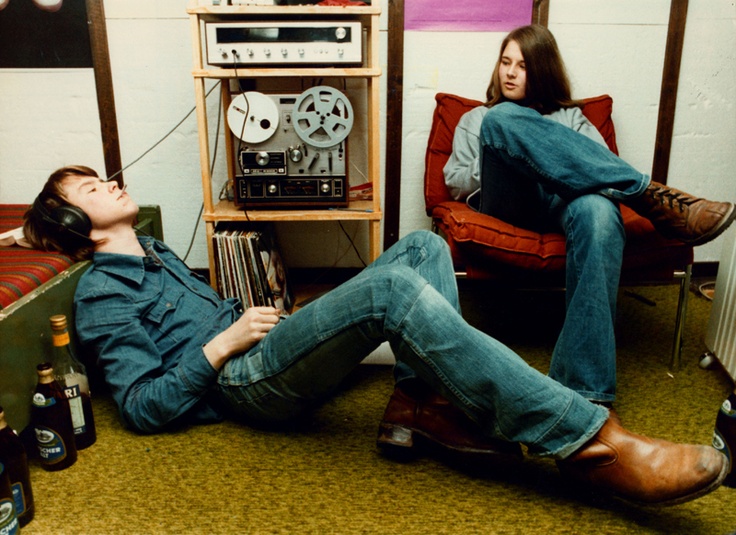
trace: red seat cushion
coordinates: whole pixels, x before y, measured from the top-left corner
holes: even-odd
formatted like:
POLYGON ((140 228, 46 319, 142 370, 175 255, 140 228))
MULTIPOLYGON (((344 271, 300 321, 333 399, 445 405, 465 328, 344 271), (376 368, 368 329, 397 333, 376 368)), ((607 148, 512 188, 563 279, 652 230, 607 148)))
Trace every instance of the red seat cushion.
MULTIPOLYGON (((447 93, 440 93, 435 96, 436 104, 425 157, 425 208, 439 228, 446 236, 458 268, 467 270, 469 277, 490 277, 515 273, 520 268, 538 273, 546 271, 563 272, 565 264, 565 237, 558 233, 540 233, 516 227, 493 217, 476 212, 465 204, 452 199, 445 184, 443 169, 452 151, 452 142, 456 125, 463 114, 483 103, 447 93)), ((692 262, 693 249, 679 242, 662 238, 653 228, 650 222, 623 205, 621 209, 627 236, 627 244, 624 257, 624 276, 649 280, 672 279, 673 266, 682 267, 692 262)), ((612 99, 608 94, 584 100, 583 113, 598 128, 612 152, 618 153, 612 115, 612 99)))

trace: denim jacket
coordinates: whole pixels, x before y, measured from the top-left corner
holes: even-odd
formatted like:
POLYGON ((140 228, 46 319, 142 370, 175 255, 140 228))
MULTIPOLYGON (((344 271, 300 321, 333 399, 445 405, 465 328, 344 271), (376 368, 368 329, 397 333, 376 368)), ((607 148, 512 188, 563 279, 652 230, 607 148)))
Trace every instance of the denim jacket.
POLYGON ((93 351, 114 399, 126 424, 140 432, 154 432, 173 422, 200 423, 222 420, 222 415, 211 393, 218 373, 204 357, 203 346, 217 334, 232 324, 242 312, 242 304, 236 299, 224 300, 200 277, 191 271, 166 245, 151 238, 138 238, 147 253, 145 257, 107 253, 95 253, 92 267, 81 277, 75 295, 75 322, 80 342, 93 351))

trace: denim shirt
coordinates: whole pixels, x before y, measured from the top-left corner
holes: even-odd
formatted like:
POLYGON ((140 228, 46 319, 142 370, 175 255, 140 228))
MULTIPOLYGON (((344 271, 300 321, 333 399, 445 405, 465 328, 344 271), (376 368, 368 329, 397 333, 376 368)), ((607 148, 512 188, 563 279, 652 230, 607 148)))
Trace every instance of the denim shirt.
POLYGON ((202 347, 216 335, 230 326, 242 312, 242 304, 236 299, 223 300, 204 279, 192 272, 166 245, 151 238, 138 238, 146 253, 145 257, 108 253, 95 253, 92 266, 80 279, 75 295, 76 330, 81 343, 93 351, 114 399, 126 424, 140 432, 154 432, 171 423, 202 423, 222 420, 222 415, 211 394, 218 373, 206 359, 202 347))

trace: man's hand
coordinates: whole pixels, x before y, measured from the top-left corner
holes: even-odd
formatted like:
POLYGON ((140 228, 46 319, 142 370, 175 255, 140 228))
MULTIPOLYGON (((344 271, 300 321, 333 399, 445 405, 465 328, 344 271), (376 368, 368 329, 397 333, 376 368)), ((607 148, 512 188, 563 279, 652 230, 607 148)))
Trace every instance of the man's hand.
POLYGON ((280 321, 281 310, 273 307, 249 307, 240 318, 224 331, 219 334, 204 346, 204 354, 215 369, 219 370, 231 356, 245 352, 265 337, 275 325, 280 321))

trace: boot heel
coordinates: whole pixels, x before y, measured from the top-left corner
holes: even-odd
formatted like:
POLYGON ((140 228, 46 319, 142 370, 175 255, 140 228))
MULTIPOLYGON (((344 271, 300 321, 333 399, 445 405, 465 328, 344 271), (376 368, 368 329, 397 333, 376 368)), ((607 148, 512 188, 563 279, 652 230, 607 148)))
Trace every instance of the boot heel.
POLYGON ((379 431, 377 439, 377 445, 384 451, 388 453, 394 452, 397 454, 401 454, 405 455, 414 448, 415 444, 413 430, 403 426, 381 422, 379 426, 379 431))

